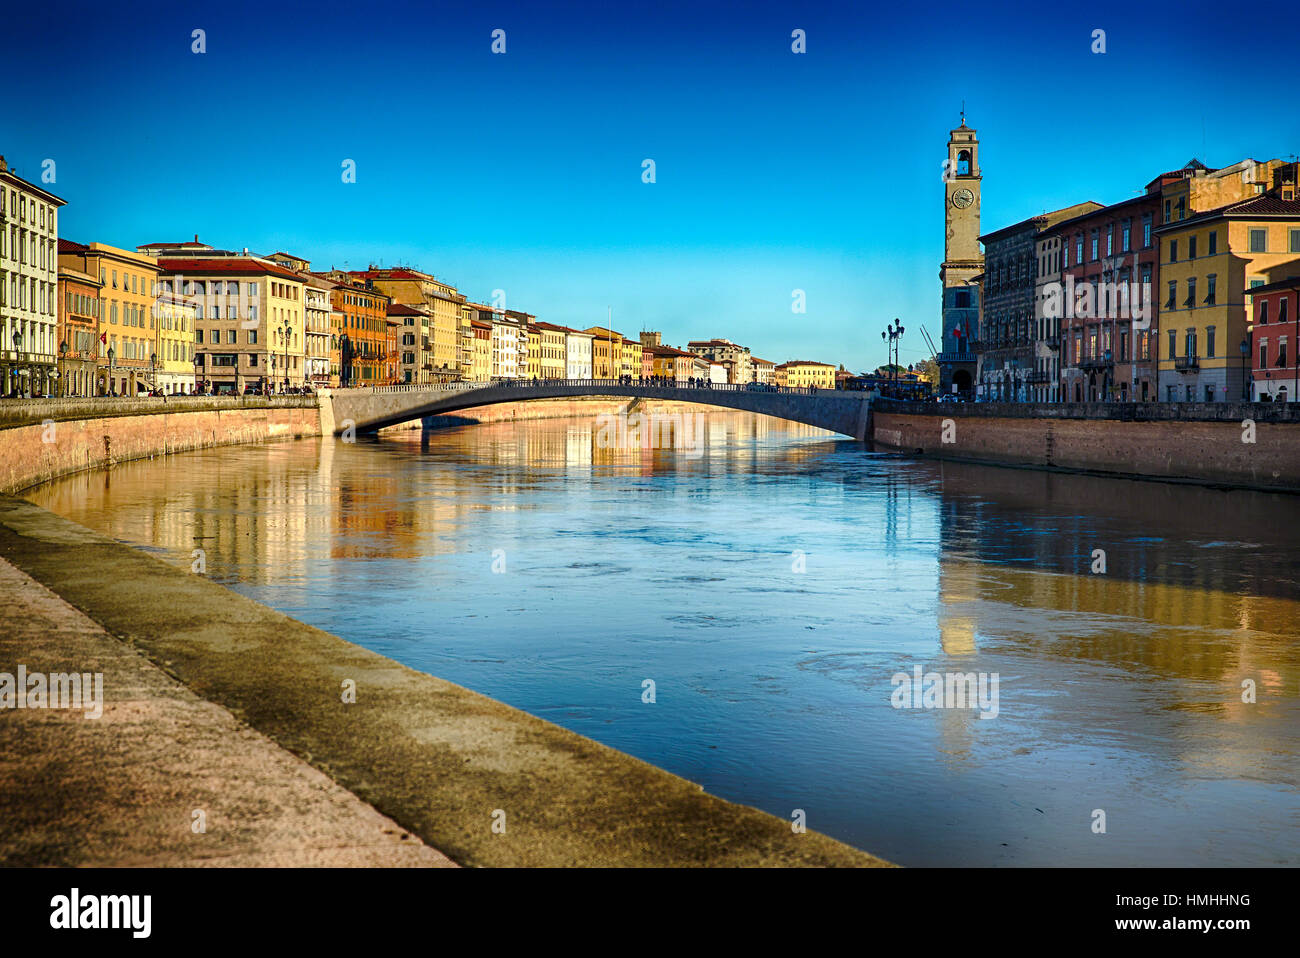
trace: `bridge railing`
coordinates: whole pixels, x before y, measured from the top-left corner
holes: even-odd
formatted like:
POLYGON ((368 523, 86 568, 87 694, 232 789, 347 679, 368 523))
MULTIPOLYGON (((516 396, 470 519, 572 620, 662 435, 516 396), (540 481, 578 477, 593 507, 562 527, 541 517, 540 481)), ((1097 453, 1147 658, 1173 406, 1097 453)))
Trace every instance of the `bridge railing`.
POLYGON ((517 388, 522 391, 542 387, 626 388, 630 387, 684 389, 707 391, 728 391, 812 395, 846 392, 827 388, 780 386, 762 383, 737 384, 727 383, 714 383, 702 380, 678 380, 662 378, 625 377, 613 379, 517 379, 497 377, 486 381, 466 381, 435 383, 413 383, 333 388, 335 394, 425 392, 457 393, 487 388, 517 388))

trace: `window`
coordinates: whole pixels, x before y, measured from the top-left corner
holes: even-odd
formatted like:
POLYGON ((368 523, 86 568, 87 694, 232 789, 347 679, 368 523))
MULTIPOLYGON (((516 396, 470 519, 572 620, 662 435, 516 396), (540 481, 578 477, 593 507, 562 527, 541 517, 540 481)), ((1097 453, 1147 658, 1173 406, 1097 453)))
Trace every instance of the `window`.
POLYGON ((1185 335, 1185 343, 1186 355, 1189 360, 1197 357, 1197 332, 1193 329, 1187 329, 1185 335))
POLYGON ((1169 262, 1177 262, 1178 258, 1178 240, 1171 240, 1169 248, 1169 262))
POLYGON ((1288 322, 1288 298, 1279 298, 1278 323, 1284 323, 1288 322))
POLYGON ((1152 214, 1145 214, 1143 217, 1142 228, 1143 226, 1143 248, 1151 248, 1152 219, 1153 220, 1152 214))
POLYGON ((1206 332, 1206 356, 1209 360, 1215 358, 1216 348, 1216 326, 1208 326, 1206 332))
POLYGON ((1176 331, 1171 328, 1168 332, 1168 350, 1167 359, 1173 359, 1176 357, 1176 331))
POLYGON ((1287 364, 1287 338, 1284 336, 1279 338, 1278 349, 1278 357, 1276 363, 1277 367, 1285 367, 1287 364))
POLYGON ((1121 249, 1124 253, 1130 251, 1131 247, 1131 219, 1125 219, 1122 226, 1121 249))
POLYGON ((1164 222, 1167 223, 1171 221, 1171 200, 1165 200, 1164 205, 1164 222))
POLYGON ((248 330, 248 345, 256 345, 258 341, 258 330, 248 330))
POLYGON ((249 360, 248 365, 251 367, 255 367, 259 364, 257 363, 258 358, 257 354, 249 354, 249 360))
POLYGON ((1109 256, 1113 255, 1113 242, 1114 234, 1113 227, 1107 229, 1106 238, 1106 255, 1109 256))
POLYGON ((1076 238, 1076 250, 1075 261, 1076 265, 1083 263, 1083 251, 1084 241, 1083 234, 1079 233, 1076 238))
POLYGON ((1193 235, 1188 238, 1188 259, 1195 259, 1197 256, 1197 248, 1198 236, 1193 235))
POLYGON ((1215 255, 1217 252, 1217 231, 1211 230, 1208 235, 1208 255, 1215 255))
POLYGON ((1265 368, 1268 366, 1267 355, 1267 338, 1261 338, 1259 341, 1259 353, 1258 368, 1265 368))
POLYGON ((1193 309, 1196 305, 1196 278, 1188 278, 1187 285, 1187 297, 1183 305, 1193 309))
POLYGON ((1267 251, 1267 229, 1256 229, 1252 228, 1249 232, 1249 251, 1253 253, 1262 253, 1267 251))
POLYGON ((1215 402, 1214 397, 1215 387, 1212 385, 1207 385, 1204 387, 1205 395, 1205 402, 1215 402))
POLYGON ((1204 302, 1207 305, 1214 305, 1216 302, 1217 274, 1209 274, 1207 277, 1207 290, 1204 302))
POLYGON ((1168 282, 1168 297, 1164 308, 1171 310, 1176 308, 1177 282, 1172 280, 1168 282))
POLYGON ((1090 231, 1090 260, 1094 261, 1098 259, 1099 251, 1099 237, 1097 228, 1090 231))
POLYGON ((227 331, 227 344, 236 344, 236 330, 232 329, 227 331))
POLYGON ((1295 253, 1300 253, 1300 229, 1291 229, 1289 232, 1289 251, 1295 253))
POLYGON ((1268 308, 1269 304, 1268 300, 1265 299, 1260 302, 1258 312, 1258 323, 1265 326, 1269 321, 1268 316, 1269 312, 1268 308))

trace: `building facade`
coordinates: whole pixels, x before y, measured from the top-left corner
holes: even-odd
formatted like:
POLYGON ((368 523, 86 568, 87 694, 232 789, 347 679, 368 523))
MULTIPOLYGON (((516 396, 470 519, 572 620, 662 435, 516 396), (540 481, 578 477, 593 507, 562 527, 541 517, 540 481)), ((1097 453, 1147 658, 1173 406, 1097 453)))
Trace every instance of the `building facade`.
MULTIPOLYGON (((1285 265, 1283 269, 1296 272, 1292 278, 1276 280, 1250 290, 1252 312, 1251 341, 1249 349, 1251 382, 1250 397, 1252 401, 1296 402, 1300 394, 1300 364, 1297 360, 1297 347, 1300 342, 1300 254, 1297 259, 1285 265)), ((1300 235, 1296 235, 1296 245, 1300 248, 1300 235)), ((1300 234, 1299 227, 1293 232, 1300 234)))
POLYGON ((1038 383, 1036 358, 1035 297, 1038 290, 1038 272, 1037 241, 1040 233, 1057 223, 1100 207, 1099 203, 1089 202, 1033 217, 980 237, 984 247, 984 272, 980 278, 979 317, 978 324, 982 334, 976 344, 977 360, 976 398, 1000 401, 1028 401, 1038 383))
POLYGON ((96 362, 98 339, 98 321, 100 286, 96 276, 62 265, 58 270, 58 374, 55 393, 60 396, 87 397, 96 395, 96 362))
POLYGON ((1250 355, 1253 339, 1268 337, 1250 333, 1247 321, 1252 318, 1251 290, 1280 279, 1300 258, 1300 201, 1281 199, 1280 189, 1165 225, 1156 231, 1159 245, 1162 326, 1158 342, 1161 398, 1167 401, 1228 401, 1249 398, 1251 388, 1250 355))
POLYGON ((785 385, 794 388, 805 388, 810 387, 833 390, 836 384, 835 380, 836 366, 814 361, 792 360, 775 367, 784 372, 785 385))
POLYGON ((183 297, 195 307, 194 368, 198 391, 240 394, 251 387, 264 391, 303 386, 305 369, 304 305, 305 280, 298 274, 266 259, 233 255, 213 258, 162 258, 158 263, 160 292, 183 297))
POLYGON ((588 380, 594 378, 593 367, 593 334, 566 327, 565 332, 565 378, 576 380, 588 380))
POLYGON ((58 212, 66 201, 17 175, 0 155, 0 395, 49 396, 57 390, 58 268, 58 212))

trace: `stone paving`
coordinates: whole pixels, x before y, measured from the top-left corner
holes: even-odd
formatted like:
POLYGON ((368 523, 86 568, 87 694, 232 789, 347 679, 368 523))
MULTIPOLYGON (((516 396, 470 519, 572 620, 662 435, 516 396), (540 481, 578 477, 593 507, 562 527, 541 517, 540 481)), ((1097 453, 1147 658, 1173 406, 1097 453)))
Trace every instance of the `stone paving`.
POLYGON ((77 672, 103 675, 102 716, 84 698, 80 708, 3 708, 0 712, 0 866, 454 866, 451 861, 317 770, 241 722, 221 706, 205 701, 13 565, 0 559, 0 606, 5 612, 0 634, 0 701, 13 706, 13 690, 5 700, 5 674, 16 677, 21 664, 28 675, 77 672))

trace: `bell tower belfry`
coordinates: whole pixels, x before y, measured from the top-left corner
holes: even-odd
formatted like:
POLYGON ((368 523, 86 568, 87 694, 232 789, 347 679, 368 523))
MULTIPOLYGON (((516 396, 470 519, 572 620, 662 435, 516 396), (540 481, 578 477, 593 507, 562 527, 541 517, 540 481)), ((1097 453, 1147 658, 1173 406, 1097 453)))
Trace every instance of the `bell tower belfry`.
POLYGON ((984 259, 980 244, 980 208, 982 175, 979 159, 979 143, 976 131, 966 125, 963 111, 960 127, 950 131, 944 170, 945 235, 944 256, 940 271, 942 291, 942 344, 939 359, 941 392, 967 394, 973 386, 977 360, 970 345, 978 338, 978 327, 980 287, 977 281, 984 269, 984 259))
POLYGON ((983 255, 979 245, 980 225, 980 191, 982 177, 979 164, 979 145, 976 131, 966 126, 964 116, 961 125, 950 132, 947 161, 944 168, 945 194, 945 247, 941 278, 945 287, 965 284, 983 268, 983 255))

